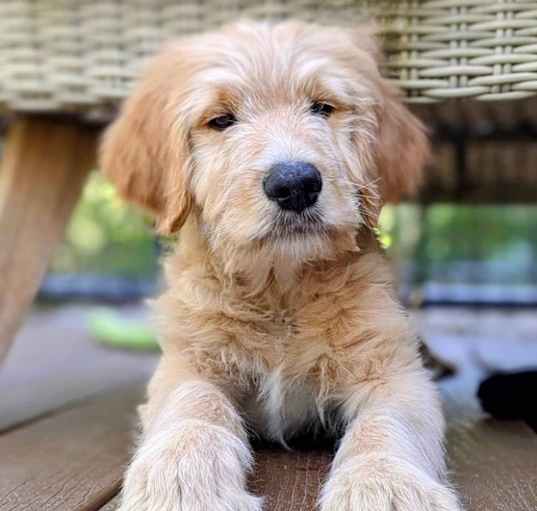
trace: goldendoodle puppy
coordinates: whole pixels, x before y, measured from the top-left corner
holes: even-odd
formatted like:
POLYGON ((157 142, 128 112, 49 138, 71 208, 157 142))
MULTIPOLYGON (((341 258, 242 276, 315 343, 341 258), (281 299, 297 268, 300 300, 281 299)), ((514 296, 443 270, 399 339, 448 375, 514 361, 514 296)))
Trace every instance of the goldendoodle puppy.
POLYGON ((321 511, 455 511, 461 508, 447 482, 442 445, 444 424, 437 394, 418 356, 418 342, 392 290, 390 272, 374 233, 381 205, 415 189, 429 148, 421 125, 378 71, 379 53, 370 29, 329 28, 295 22, 272 24, 243 22, 218 31, 181 40, 166 47, 152 62, 104 138, 101 156, 103 169, 124 197, 152 211, 160 233, 180 233, 176 249, 166 260, 167 291, 155 302, 163 355, 150 385, 147 403, 139 409, 144 432, 124 483, 122 511, 253 511, 262 509, 262 499, 247 492, 246 479, 253 462, 248 440, 249 431, 283 443, 305 428, 320 428, 342 438, 319 503, 321 511))

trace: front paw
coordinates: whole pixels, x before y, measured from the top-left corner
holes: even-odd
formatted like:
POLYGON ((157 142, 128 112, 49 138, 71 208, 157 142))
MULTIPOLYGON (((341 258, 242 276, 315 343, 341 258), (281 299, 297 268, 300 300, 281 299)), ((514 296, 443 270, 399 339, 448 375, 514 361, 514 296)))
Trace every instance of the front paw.
POLYGON ((243 441, 224 428, 193 420, 185 422, 172 432, 162 432, 147 439, 138 451, 125 477, 121 505, 119 511, 261 511, 263 500, 246 492, 246 474, 252 463, 250 451, 243 441))
POLYGON ((383 459, 361 459, 344 464, 333 472, 323 490, 320 501, 320 511, 462 511, 457 496, 452 490, 433 479, 430 475, 402 460, 391 458, 383 459))

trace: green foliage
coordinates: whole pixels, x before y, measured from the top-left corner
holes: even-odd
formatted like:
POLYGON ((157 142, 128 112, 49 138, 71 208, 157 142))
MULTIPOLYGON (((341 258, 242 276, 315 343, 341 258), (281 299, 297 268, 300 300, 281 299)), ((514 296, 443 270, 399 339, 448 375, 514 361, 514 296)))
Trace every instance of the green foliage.
POLYGON ((533 285, 537 284, 537 211, 537 206, 463 206, 448 204, 438 204, 429 207, 411 206, 401 206, 392 210, 388 217, 389 221, 380 224, 387 229, 390 237, 389 252, 401 262, 413 262, 415 269, 414 281, 422 282, 430 279, 451 282, 533 285))
POLYGON ((66 240, 60 248, 53 261, 52 270, 62 272, 91 272, 120 275, 154 274, 156 270, 155 243, 148 221, 140 211, 126 205, 117 195, 113 187, 103 179, 99 172, 94 172, 85 187, 83 196, 74 214, 66 234, 66 240))
POLYGON ((438 205, 430 208, 425 217, 425 227, 427 234, 426 252, 434 256, 436 261, 448 261, 457 259, 478 260, 504 259, 509 256, 514 257, 513 248, 525 246, 529 250, 537 254, 537 211, 536 207, 520 206, 472 206, 454 207, 450 205, 438 205))

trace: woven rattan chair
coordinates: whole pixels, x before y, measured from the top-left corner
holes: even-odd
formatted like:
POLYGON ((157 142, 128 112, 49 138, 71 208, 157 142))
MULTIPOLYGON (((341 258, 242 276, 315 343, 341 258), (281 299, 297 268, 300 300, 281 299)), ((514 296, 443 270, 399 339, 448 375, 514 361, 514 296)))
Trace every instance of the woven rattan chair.
MULTIPOLYGON (((153 0, 0 0, 0 111, 10 118, 0 177, 0 359, 6 351, 26 309, 32 301, 53 250, 63 232, 89 170, 94 166, 95 146, 100 126, 113 115, 119 101, 127 95, 144 59, 156 50, 162 39, 212 28, 239 17, 270 19, 295 18, 349 25, 372 16, 377 17, 388 57, 386 71, 428 123, 437 123, 448 130, 460 124, 478 128, 488 122, 514 123, 537 115, 533 97, 537 92, 537 2, 513 0, 425 0, 381 2, 353 0, 211 0, 201 1, 153 0)), ((454 194, 461 187, 451 179, 455 153, 440 145, 434 189, 453 189, 454 194)), ((496 163, 493 143, 486 153, 469 153, 477 175, 469 174, 476 183, 483 182, 479 167, 496 163)), ((537 160, 535 144, 522 148, 529 159, 537 160)), ((520 158, 520 146, 511 159, 520 158)))

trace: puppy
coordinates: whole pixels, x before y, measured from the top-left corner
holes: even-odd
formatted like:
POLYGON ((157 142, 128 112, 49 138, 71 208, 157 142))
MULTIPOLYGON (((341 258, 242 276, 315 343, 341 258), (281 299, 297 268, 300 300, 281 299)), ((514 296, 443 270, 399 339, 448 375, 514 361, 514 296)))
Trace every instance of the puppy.
POLYGON ((379 52, 368 28, 349 30, 289 22, 272 25, 245 22, 173 43, 154 59, 103 139, 101 166, 124 197, 152 211, 161 234, 181 233, 178 244, 166 262, 167 291, 155 302, 163 355, 140 412, 143 434, 124 483, 121 511, 256 511, 262 509, 262 499, 249 493, 245 484, 253 461, 248 439, 250 432, 284 443, 305 428, 320 428, 342 437, 318 505, 322 511, 459 511, 457 498, 447 483, 442 444, 444 425, 438 396, 418 356, 418 342, 392 291, 390 272, 374 233, 382 203, 415 190, 429 148, 421 125, 378 71, 379 52))

